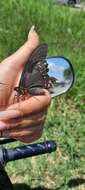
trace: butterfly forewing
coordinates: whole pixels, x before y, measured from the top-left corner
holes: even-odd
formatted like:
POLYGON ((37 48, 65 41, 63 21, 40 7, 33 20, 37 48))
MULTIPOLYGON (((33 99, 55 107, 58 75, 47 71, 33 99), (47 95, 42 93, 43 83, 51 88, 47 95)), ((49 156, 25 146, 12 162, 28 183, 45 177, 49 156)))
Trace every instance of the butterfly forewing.
POLYGON ((31 63, 31 67, 34 63, 36 63, 45 59, 46 59, 48 47, 47 44, 41 44, 41 46, 40 44, 32 54, 29 60, 29 62, 31 63))
MULTIPOLYGON (((42 44, 38 46, 33 52, 25 66, 23 71, 21 77, 19 85, 20 88, 26 88, 27 86, 31 87, 30 80, 29 79, 33 69, 36 64, 40 62, 42 63, 46 58, 47 54, 47 48, 48 50, 47 45, 48 44, 42 44), (28 84, 29 82, 29 85, 28 84)), ((35 82, 36 82, 36 79, 35 81, 33 79, 32 85, 34 81, 35 82)), ((37 84, 34 85, 37 86, 37 84)))

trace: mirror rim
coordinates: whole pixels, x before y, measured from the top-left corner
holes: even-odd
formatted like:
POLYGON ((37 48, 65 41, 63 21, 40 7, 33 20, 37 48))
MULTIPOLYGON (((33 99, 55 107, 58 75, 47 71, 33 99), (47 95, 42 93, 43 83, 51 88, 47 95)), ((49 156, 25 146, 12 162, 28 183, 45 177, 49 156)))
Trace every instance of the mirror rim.
POLYGON ((67 91, 63 92, 60 94, 53 97, 51 98, 54 98, 61 95, 65 94, 65 93, 70 90, 70 89, 73 85, 75 80, 75 75, 73 66, 70 60, 67 58, 63 56, 49 56, 45 58, 47 59, 45 60, 52 58, 61 58, 67 61, 70 66, 70 67, 72 71, 73 76, 73 80, 71 85, 67 90, 67 91))

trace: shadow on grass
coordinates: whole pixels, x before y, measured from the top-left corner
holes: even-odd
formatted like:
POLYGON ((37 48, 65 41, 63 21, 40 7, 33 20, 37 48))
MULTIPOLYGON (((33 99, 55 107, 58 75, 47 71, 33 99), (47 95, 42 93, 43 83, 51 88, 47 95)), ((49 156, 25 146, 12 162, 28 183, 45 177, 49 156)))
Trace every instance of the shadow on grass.
POLYGON ((12 190, 61 190, 64 185, 63 183, 60 187, 56 187, 56 189, 52 188, 54 189, 50 188, 52 189, 48 188, 44 187, 46 186, 40 186, 33 188, 32 189, 29 185, 25 184, 14 184, 13 187, 14 189, 12 190))
MULTIPOLYGON (((14 189, 15 190, 55 190, 55 189, 50 188, 52 189, 50 189, 43 186, 39 186, 34 188, 32 188, 28 185, 24 184, 15 184, 13 185, 14 189)), ((85 179, 81 178, 76 178, 69 180, 69 182, 67 184, 68 188, 70 188, 77 187, 77 186, 85 184, 85 179)), ((61 186, 56 188, 56 190, 58 190, 59 190, 63 188, 65 184, 63 183, 61 186)))
POLYGON ((85 179, 81 178, 76 178, 69 180, 68 184, 67 184, 69 188, 71 188, 81 185, 85 184, 85 179))
POLYGON ((24 184, 15 184, 13 185, 14 189, 15 190, 53 190, 51 189, 43 187, 45 186, 41 186, 33 188, 32 188, 28 185, 24 184))

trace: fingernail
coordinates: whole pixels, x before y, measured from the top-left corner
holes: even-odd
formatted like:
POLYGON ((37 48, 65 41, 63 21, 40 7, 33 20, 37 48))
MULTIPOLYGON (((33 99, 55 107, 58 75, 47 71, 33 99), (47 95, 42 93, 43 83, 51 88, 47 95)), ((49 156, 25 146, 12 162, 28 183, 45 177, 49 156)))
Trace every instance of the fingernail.
POLYGON ((33 32, 35 30, 35 26, 33 25, 30 30, 29 33, 33 32))
POLYGON ((29 39, 29 35, 33 32, 35 31, 35 26, 33 25, 30 30, 28 35, 28 39, 29 39))
POLYGON ((6 111, 0 112, 0 120, 6 120, 20 117, 20 111, 14 110, 8 110, 6 111))

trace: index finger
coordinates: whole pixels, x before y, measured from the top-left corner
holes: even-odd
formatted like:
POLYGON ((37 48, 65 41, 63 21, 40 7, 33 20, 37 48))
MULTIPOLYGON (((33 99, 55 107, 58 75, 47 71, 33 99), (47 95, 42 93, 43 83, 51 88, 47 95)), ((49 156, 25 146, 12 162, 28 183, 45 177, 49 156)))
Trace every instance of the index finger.
POLYGON ((51 101, 51 98, 49 92, 46 90, 44 90, 45 94, 43 95, 32 96, 28 99, 24 101, 22 101, 18 103, 14 104, 7 108, 9 109, 6 110, 18 110, 21 117, 22 116, 27 115, 39 112, 48 107, 51 101))

